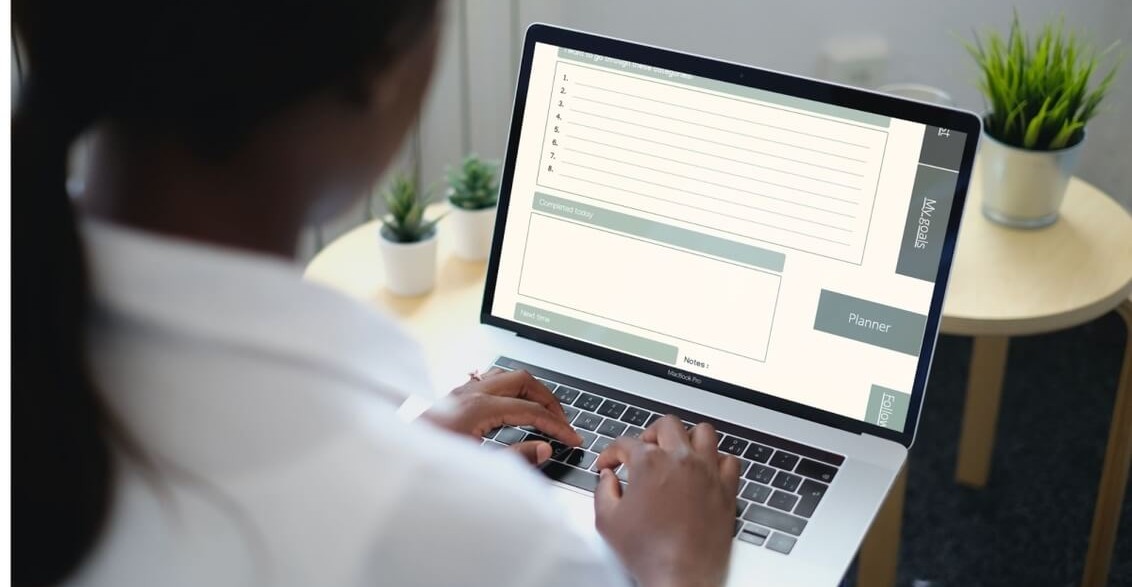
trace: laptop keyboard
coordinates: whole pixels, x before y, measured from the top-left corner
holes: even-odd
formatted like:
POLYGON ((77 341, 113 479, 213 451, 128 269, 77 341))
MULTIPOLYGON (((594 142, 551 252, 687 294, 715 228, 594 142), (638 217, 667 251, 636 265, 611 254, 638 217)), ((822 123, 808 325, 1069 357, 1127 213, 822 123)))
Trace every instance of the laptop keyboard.
MULTIPOLYGON (((740 469, 734 536, 738 540, 784 554, 789 554, 817 509, 844 460, 843 456, 757 431, 740 427, 516 361, 502 356, 495 365, 503 369, 525 369, 540 380, 560 401, 568 419, 582 438, 581 447, 571 447, 547 438, 531 427, 504 427, 490 431, 482 441, 487 446, 505 446, 528 440, 545 440, 552 446, 552 456, 540 469, 550 479, 593 493, 599 478, 593 466, 599 454, 615 439, 622 436, 638 437, 643 430, 665 414, 674 414, 681 418, 687 429, 700 422, 710 422, 718 430, 720 452, 739 457, 740 469)), ((623 483, 631 482, 625 466, 615 471, 623 483)))

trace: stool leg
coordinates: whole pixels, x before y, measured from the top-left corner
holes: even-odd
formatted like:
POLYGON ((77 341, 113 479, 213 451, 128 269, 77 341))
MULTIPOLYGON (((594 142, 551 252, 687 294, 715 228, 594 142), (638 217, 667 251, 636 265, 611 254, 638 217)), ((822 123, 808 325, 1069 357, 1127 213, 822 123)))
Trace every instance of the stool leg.
POLYGON ((1107 584, 1111 561, 1117 535, 1118 525, 1132 460, 1132 299, 1123 303, 1118 309, 1126 324, 1128 331, 1122 369, 1118 383, 1108 441, 1104 461, 1082 582, 1083 587, 1101 587, 1107 584))
POLYGON ((988 479, 991 463, 1008 349, 1009 338, 1001 336, 975 336, 969 375, 967 393, 958 450, 956 478, 959 483, 976 488, 984 487, 988 479))
POLYGON ((863 587, 891 587, 896 584, 901 536, 902 521, 906 488, 907 462, 898 475, 861 546, 858 562, 858 574, 857 585, 863 587))

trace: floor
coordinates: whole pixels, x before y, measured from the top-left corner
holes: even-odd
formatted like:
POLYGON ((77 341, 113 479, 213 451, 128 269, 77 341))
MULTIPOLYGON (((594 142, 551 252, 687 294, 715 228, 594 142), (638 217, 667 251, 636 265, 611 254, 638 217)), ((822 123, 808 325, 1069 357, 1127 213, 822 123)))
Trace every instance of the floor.
MULTIPOLYGON (((1080 579, 1125 336, 1123 322, 1113 313, 1083 326, 1055 334, 1014 339, 1011 344, 992 473, 986 489, 968 490, 954 483, 955 457, 972 340, 965 337, 941 337, 930 382, 920 432, 911 453, 899 585, 919 587, 984 586, 1074 586, 1080 579)), ((1110 581, 1111 586, 1132 586, 1132 493, 1126 498, 1110 581)))

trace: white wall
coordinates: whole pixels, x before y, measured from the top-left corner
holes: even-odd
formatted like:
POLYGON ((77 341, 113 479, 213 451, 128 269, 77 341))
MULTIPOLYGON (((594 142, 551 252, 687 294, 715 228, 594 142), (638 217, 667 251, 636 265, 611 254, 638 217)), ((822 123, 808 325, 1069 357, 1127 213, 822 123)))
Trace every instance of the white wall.
MULTIPOLYGON (((1039 23, 1064 14, 1070 27, 1086 33, 1100 48, 1120 39, 1129 58, 1107 103, 1107 109, 1091 126, 1079 173, 1132 209, 1132 68, 1132 0, 993 0, 944 2, 923 0, 814 0, 790 2, 762 0, 450 0, 440 62, 419 128, 419 144, 406 150, 403 166, 415 172, 424 184, 442 186, 445 168, 456 165, 467 151, 498 160, 504 150, 518 54, 523 31, 530 22, 547 22, 806 75, 816 75, 823 44, 832 37, 863 34, 883 36, 889 45, 888 82, 922 82, 946 90, 963 107, 981 112, 984 103, 974 87, 976 73, 960 42, 971 37, 971 29, 1006 28, 1016 5, 1025 24, 1039 23)), ((357 213, 323 229, 325 241, 361 220, 357 213)))

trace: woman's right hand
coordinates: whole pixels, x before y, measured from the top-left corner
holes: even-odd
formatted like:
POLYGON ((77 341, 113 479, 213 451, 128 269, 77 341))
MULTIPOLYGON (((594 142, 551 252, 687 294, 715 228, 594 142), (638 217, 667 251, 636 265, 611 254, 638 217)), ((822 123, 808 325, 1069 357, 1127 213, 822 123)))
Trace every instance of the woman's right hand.
POLYGON ((719 455, 717 435, 711 424, 698 424, 689 433, 676 416, 665 416, 648 428, 639 440, 622 437, 608 447, 596 460, 601 476, 595 496, 596 526, 642 587, 718 587, 725 582, 729 562, 736 505, 739 465, 735 457, 719 455), (613 470, 622 463, 629 469, 630 481, 623 491, 613 470))

